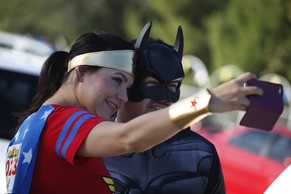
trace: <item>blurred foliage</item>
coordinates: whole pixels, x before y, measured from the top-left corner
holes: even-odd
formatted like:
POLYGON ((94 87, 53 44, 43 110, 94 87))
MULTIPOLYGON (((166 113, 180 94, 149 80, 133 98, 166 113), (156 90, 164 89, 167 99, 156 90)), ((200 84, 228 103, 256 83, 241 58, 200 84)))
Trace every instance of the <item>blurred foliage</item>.
POLYGON ((70 43, 76 39, 81 34, 90 31, 108 31, 119 35, 125 37, 124 28, 122 20, 126 6, 122 1, 114 0, 98 0, 94 1, 90 0, 82 0, 84 1, 74 0, 67 1, 61 0, 41 0, 43 1, 35 0, 20 0, 14 1, 4 0, 0 0, 1 7, 0 8, 0 29, 3 30, 12 32, 30 34, 34 36, 44 36, 49 40, 54 41, 61 36, 66 38, 66 40, 70 43))
POLYGON ((291 63, 291 46, 290 42, 291 38, 291 30, 290 26, 291 22, 290 17, 287 13, 291 11, 291 6, 290 1, 278 0, 271 0, 265 1, 255 0, 246 0, 242 1, 238 0, 232 0, 223 13, 218 13, 208 18, 208 30, 209 46, 211 53, 211 60, 212 68, 214 69, 224 64, 232 64, 240 66, 243 70, 255 72, 260 75, 272 72, 282 74, 288 76, 290 79, 291 73, 287 68, 291 63))
POLYGON ((174 43, 178 25, 183 27, 185 42, 184 53, 198 56, 205 64, 210 72, 222 66, 229 64, 236 65, 245 71, 253 71, 259 76, 269 73, 277 73, 286 77, 290 82, 291 78, 291 0, 230 0, 179 0, 129 0, 125 1, 113 0, 85 0, 81 1, 75 0, 68 1, 60 0, 32 0, 28 1, 22 0, 13 1, 5 0, 0 0, 0 30, 25 34, 30 34, 37 37, 43 37, 47 40, 56 43, 60 39, 64 39, 70 44, 76 37, 85 32, 92 31, 109 31, 129 40, 137 37, 141 29, 149 20, 153 21, 152 36, 160 38, 170 44, 174 43))

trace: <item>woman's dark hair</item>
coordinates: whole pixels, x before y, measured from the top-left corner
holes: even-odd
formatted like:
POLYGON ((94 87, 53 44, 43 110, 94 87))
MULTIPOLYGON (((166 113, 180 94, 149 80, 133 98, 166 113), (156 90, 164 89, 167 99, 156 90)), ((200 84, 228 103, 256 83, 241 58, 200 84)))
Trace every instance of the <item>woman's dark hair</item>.
MULTIPOLYGON (((69 61, 76 56, 86 53, 93 52, 112 50, 133 50, 133 46, 127 41, 115 35, 111 34, 107 32, 101 32, 97 33, 93 32, 82 34, 78 39, 77 39, 69 52, 63 51, 57 51, 50 55, 43 65, 39 78, 37 92, 32 101, 32 105, 26 112, 19 114, 19 122, 21 122, 29 115, 34 112, 38 110, 42 104, 56 92, 67 78, 68 77, 67 68, 68 61, 69 61)), ((79 68, 81 72, 92 71, 100 68, 99 67, 83 66, 79 68)))

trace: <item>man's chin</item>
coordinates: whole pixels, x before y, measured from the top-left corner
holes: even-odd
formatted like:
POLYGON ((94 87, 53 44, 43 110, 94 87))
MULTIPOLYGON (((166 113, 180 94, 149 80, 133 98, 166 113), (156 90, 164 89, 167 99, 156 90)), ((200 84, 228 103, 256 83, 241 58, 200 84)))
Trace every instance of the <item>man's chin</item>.
POLYGON ((153 112, 158 110, 159 109, 155 109, 151 108, 147 110, 147 113, 153 112))

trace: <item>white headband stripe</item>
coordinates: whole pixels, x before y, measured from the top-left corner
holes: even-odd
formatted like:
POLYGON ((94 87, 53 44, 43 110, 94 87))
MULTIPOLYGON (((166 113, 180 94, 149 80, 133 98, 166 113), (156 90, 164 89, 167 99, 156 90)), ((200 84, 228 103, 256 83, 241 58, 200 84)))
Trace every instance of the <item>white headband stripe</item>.
POLYGON ((121 70, 131 74, 133 74, 133 67, 134 51, 132 50, 115 50, 111 51, 104 51, 87 53, 79 55, 70 60, 68 64, 68 72, 78 66, 85 65, 93 66, 97 66, 111 68, 121 70))

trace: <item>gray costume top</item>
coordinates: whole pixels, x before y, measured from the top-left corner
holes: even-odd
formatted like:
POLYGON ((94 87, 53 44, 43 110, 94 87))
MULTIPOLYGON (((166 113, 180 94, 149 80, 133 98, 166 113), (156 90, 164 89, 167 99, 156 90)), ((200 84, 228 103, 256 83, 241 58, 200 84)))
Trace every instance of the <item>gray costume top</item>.
POLYGON ((130 154, 122 156, 104 158, 104 161, 110 173, 114 180, 116 194, 139 194, 144 193, 151 194, 156 193, 179 194, 185 194, 189 193, 202 194, 225 193, 225 188, 223 176, 219 159, 215 147, 210 142, 200 135, 189 130, 184 130, 179 133, 170 139, 145 152, 130 154))

